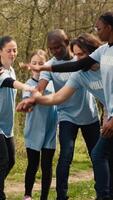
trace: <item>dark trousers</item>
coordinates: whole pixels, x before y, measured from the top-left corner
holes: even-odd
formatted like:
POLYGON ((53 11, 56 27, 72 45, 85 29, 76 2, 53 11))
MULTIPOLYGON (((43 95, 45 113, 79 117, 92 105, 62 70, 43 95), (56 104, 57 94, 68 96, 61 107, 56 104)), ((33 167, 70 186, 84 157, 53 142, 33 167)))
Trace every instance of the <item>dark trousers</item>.
POLYGON ((42 149, 41 152, 27 148, 27 153, 28 165, 26 170, 25 179, 25 195, 32 196, 32 191, 35 180, 36 175, 39 165, 40 160, 41 162, 42 177, 41 182, 41 196, 40 200, 47 200, 48 195, 52 179, 52 162, 55 151, 54 149, 42 149))
POLYGON ((107 138, 100 136, 100 137, 91 154, 92 158, 93 165, 95 178, 95 188, 97 193, 97 197, 101 198, 112 197, 113 199, 113 137, 109 138, 107 138))
POLYGON ((6 198, 4 191, 4 183, 5 179, 13 166, 15 162, 15 154, 14 139, 13 137, 9 138, 7 138, 2 134, 0 134, 0 200, 5 200, 6 198))
POLYGON ((67 198, 68 184, 68 180, 70 167, 73 157, 74 150, 76 138, 77 137, 78 129, 80 128, 88 150, 89 156, 91 155, 91 152, 93 148, 97 142, 98 139, 100 134, 100 127, 99 122, 96 122, 92 124, 88 125, 84 125, 80 126, 67 121, 61 121, 59 127, 59 135, 60 149, 60 153, 56 171, 56 183, 57 199, 60 200, 66 200, 67 198))

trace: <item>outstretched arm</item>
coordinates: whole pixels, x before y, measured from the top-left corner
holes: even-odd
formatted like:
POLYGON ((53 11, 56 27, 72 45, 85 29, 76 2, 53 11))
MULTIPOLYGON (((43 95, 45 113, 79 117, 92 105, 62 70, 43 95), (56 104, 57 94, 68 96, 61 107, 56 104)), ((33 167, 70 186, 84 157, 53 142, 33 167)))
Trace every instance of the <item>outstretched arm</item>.
POLYGON ((62 103, 71 97, 75 91, 75 89, 67 86, 63 86, 65 87, 61 88, 58 92, 47 95, 43 95, 43 97, 39 92, 35 93, 33 97, 35 98, 35 102, 42 105, 57 105, 62 103))
MULTIPOLYGON (((37 72, 44 71, 61 72, 59 73, 68 72, 73 72, 81 70, 86 71, 90 69, 93 65, 97 63, 97 61, 96 61, 90 57, 89 56, 80 60, 71 62, 67 62, 60 64, 53 65, 49 66, 43 65, 34 65, 28 64, 25 66, 29 69, 31 69, 37 71, 37 72)), ((25 67, 24 65, 23 67, 25 67)))
POLYGON ((88 56, 88 57, 81 59, 77 61, 64 63, 63 64, 55 65, 54 65, 51 67, 53 72, 73 72, 81 70, 86 71, 90 69, 93 65, 97 63, 95 60, 88 56))
POLYGON ((29 91, 33 92, 34 90, 34 88, 29 86, 29 85, 26 84, 19 81, 15 80, 11 78, 6 78, 3 82, 1 86, 2 87, 6 87, 18 89, 29 91))
POLYGON ((19 112, 23 111, 26 112, 31 111, 31 109, 29 105, 37 104, 46 105, 57 105, 62 103, 68 99, 68 98, 72 96, 75 91, 75 89, 74 88, 70 88, 70 87, 65 86, 62 88, 57 92, 49 95, 45 95, 43 96, 40 92, 36 92, 32 97, 25 99, 18 104, 16 108, 17 111, 19 112))

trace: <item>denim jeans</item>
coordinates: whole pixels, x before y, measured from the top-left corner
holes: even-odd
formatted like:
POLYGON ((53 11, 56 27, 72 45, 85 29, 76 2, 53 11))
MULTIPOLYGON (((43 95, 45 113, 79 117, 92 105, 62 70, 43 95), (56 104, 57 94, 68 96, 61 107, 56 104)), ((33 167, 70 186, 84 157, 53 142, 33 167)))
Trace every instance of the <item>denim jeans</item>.
POLYGON ((13 142, 13 137, 11 138, 4 138, 6 137, 2 134, 0 134, 0 200, 5 200, 6 198, 4 191, 4 183, 5 179, 8 174, 14 163, 14 155, 15 157, 13 142))
POLYGON ((97 142, 98 139, 100 134, 100 127, 99 122, 96 122, 92 124, 88 125, 82 125, 82 126, 74 124, 68 121, 61 121, 59 125, 59 135, 60 149, 60 153, 56 171, 56 183, 57 199, 60 200, 66 200, 67 198, 68 184, 68 180, 70 167, 73 157, 75 143, 79 127, 80 129, 81 127, 82 134, 86 144, 88 151, 89 155, 91 155, 91 152, 93 148, 97 142))
POLYGON ((113 137, 109 138, 107 138, 100 136, 100 137, 96 145, 93 150, 91 155, 93 164, 94 171, 95 183, 95 188, 97 193, 97 197, 102 197, 102 198, 106 197, 110 197, 110 195, 113 199, 113 137))

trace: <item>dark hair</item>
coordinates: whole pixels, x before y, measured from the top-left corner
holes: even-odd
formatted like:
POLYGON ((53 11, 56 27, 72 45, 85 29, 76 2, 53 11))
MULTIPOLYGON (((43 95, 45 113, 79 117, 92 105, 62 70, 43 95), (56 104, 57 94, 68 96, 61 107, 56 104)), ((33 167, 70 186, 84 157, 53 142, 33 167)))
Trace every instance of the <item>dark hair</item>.
POLYGON ((4 36, 0 38, 0 50, 2 50, 5 45, 6 44, 12 41, 13 40, 15 40, 10 36, 4 36))
POLYGON ((48 32, 47 38, 47 42, 51 41, 53 39, 58 39, 64 41, 67 46, 69 45, 69 39, 67 35, 63 29, 55 29, 55 30, 48 32))
POLYGON ((103 23, 111 25, 113 28, 113 13, 111 12, 107 12, 103 14, 99 17, 99 21, 100 19, 103 23))
POLYGON ((89 54, 96 50, 101 44, 102 44, 100 40, 95 36, 91 34, 87 33, 85 33, 81 34, 78 38, 73 39, 70 43, 70 48, 73 53, 73 46, 75 45, 79 46, 79 48, 83 50, 85 52, 89 54))

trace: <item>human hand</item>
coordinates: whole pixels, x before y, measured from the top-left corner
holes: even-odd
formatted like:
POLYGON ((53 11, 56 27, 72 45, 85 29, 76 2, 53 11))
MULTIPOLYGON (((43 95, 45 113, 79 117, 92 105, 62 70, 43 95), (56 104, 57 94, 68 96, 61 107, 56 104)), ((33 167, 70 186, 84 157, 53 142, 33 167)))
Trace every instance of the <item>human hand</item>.
POLYGON ((30 70, 30 64, 28 63, 19 62, 20 69, 21 68, 30 70))
POLYGON ((35 98, 31 97, 29 98, 27 98, 23 100, 19 103, 18 104, 16 108, 16 111, 21 112, 31 112, 33 109, 34 104, 35 106, 35 98))
POLYGON ((35 65, 30 63, 26 63, 20 62, 19 64, 20 68, 22 68, 35 71, 38 72, 42 71, 42 65, 43 67, 42 63, 38 63, 35 65))
POLYGON ((36 88, 32 86, 30 86, 26 84, 25 83, 23 89, 24 91, 28 91, 32 93, 33 93, 37 92, 36 88))
POLYGON ((113 135, 113 117, 111 117, 111 118, 107 120, 104 124, 102 128, 102 132, 101 132, 103 136, 108 137, 112 137, 113 135))
POLYGON ((19 63, 20 67, 23 68, 30 70, 37 71, 35 72, 48 71, 52 71, 51 66, 47 66, 42 63, 43 62, 38 63, 35 65, 34 65, 30 63, 21 63, 23 62, 19 63))

